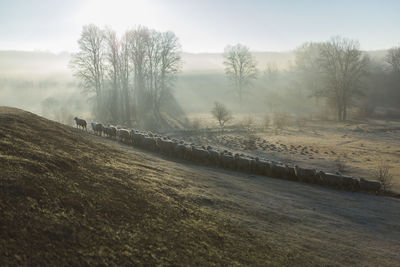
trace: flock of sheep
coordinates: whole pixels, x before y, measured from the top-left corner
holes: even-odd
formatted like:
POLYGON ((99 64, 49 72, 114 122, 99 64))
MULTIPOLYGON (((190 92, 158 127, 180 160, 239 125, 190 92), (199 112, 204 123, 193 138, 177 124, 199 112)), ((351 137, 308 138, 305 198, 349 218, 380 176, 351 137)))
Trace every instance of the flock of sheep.
MULTIPOLYGON (((210 146, 198 146, 164 136, 150 132, 141 131, 133 129, 126 129, 109 125, 105 126, 100 123, 91 122, 93 133, 115 139, 127 144, 130 144, 143 149, 163 154, 167 156, 212 166, 265 176, 328 186, 354 191, 359 190, 373 192, 379 192, 381 185, 379 182, 339 174, 327 173, 319 170, 286 165, 279 162, 271 161, 236 153, 236 154, 226 150, 221 151, 210 146)), ((76 126, 86 130, 86 121, 75 117, 76 126)))

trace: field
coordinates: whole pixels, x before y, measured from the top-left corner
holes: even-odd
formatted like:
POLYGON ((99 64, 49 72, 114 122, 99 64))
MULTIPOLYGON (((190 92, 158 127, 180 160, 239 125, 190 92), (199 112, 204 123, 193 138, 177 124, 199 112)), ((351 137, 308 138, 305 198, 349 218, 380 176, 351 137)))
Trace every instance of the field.
POLYGON ((395 266, 400 260, 399 199, 342 191, 311 185, 217 169, 171 159, 50 121, 25 111, 2 107, 0 115, 0 265, 130 265, 263 266, 306 266, 322 265, 395 266))
POLYGON ((333 121, 288 118, 280 128, 273 123, 273 115, 271 115, 269 125, 264 128, 263 115, 236 115, 224 132, 217 130, 217 124, 210 114, 189 114, 189 121, 195 121, 200 125, 199 129, 184 134, 178 133, 169 135, 182 137, 187 140, 197 144, 218 146, 223 149, 227 149, 246 154, 290 164, 295 164, 306 167, 310 167, 329 172, 335 172, 340 171, 342 174, 376 180, 375 173, 379 165, 386 165, 393 177, 393 190, 400 193, 400 121, 386 120, 351 121, 341 123, 333 121))

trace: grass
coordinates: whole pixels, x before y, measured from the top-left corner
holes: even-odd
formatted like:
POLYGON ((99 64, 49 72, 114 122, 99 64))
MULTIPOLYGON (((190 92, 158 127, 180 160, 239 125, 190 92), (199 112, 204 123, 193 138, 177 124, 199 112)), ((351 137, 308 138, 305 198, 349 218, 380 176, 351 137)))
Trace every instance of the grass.
MULTIPOLYGON (((264 157, 283 162, 289 158, 293 158, 293 163, 301 166, 320 169, 329 172, 335 172, 344 167, 344 174, 357 177, 362 177, 372 180, 376 180, 375 170, 382 159, 389 168, 392 176, 392 191, 398 194, 400 190, 400 146, 399 137, 400 121, 396 120, 387 121, 380 119, 371 119, 367 121, 359 121, 355 120, 341 123, 335 121, 310 119, 300 116, 295 116, 293 122, 287 122, 288 117, 283 120, 285 126, 281 130, 276 127, 274 120, 283 114, 275 113, 270 115, 271 122, 269 127, 265 127, 263 120, 265 114, 254 114, 255 129, 252 133, 258 137, 278 146, 282 144, 288 146, 288 151, 273 151, 259 147, 254 151, 260 159, 264 153, 264 157), (301 153, 304 146, 309 150, 305 155, 301 153), (338 157, 343 161, 338 163, 338 157), (303 120, 307 120, 305 126, 303 120), (289 147, 297 147, 297 150, 289 147)), ((212 120, 210 115, 204 114, 189 114, 191 118, 200 117, 205 124, 210 124, 212 120)), ((232 124, 238 124, 242 118, 246 118, 246 114, 236 114, 232 124)), ((241 132, 230 132, 232 138, 246 139, 241 132)), ((238 146, 231 149, 243 149, 238 146)))
POLYGON ((185 189, 183 185, 170 183, 168 179, 164 180, 162 171, 146 163, 138 164, 138 159, 133 159, 123 152, 92 141, 90 136, 72 128, 46 120, 33 114, 10 108, 0 108, 0 246, 0 265, 118 265, 198 265, 202 266, 217 265, 281 265, 290 262, 301 263, 310 262, 292 251, 283 251, 266 243, 266 235, 251 232, 213 211, 199 205, 191 199, 182 199, 176 191, 185 189))
POLYGON ((398 216, 393 210, 397 210, 398 202, 385 198, 344 192, 276 179, 257 177, 171 160, 68 127, 20 110, 0 107, 0 266, 55 266, 106 265, 119 266, 167 265, 180 266, 316 266, 350 265, 369 266, 391 266, 398 262, 398 216))

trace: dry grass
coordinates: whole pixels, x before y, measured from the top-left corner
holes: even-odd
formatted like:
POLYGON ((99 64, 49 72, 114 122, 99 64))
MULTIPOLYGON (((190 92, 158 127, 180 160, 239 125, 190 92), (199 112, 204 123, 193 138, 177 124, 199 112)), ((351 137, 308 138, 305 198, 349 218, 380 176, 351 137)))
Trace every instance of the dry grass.
MULTIPOLYGON (((389 120, 349 121, 342 124, 324 117, 320 121, 318 116, 314 116, 314 120, 307 120, 306 126, 300 132, 297 127, 291 127, 290 124, 282 129, 278 129, 273 127, 265 128, 261 131, 252 133, 263 140, 269 143, 253 151, 258 156, 284 162, 288 158, 292 159, 294 164, 315 168, 331 172, 339 171, 336 161, 339 156, 345 164, 345 175, 375 179, 374 172, 381 159, 388 165, 393 176, 393 191, 400 193, 400 121, 389 120), (282 149, 281 145, 286 145, 287 149, 282 149)), ((253 114, 252 119, 261 126, 264 114, 253 114)), ((231 138, 246 139, 241 133, 230 133, 231 138)), ((235 123, 239 123, 246 115, 235 114, 235 123)), ((202 120, 206 122, 213 120, 208 116, 203 116, 202 120)), ((271 116, 273 126, 274 115, 271 116)), ((242 148, 233 146, 235 150, 242 148)), ((322 111, 319 115, 325 115, 322 111)), ((189 116, 196 116, 196 113, 189 116)), ((242 141, 236 142, 242 144, 242 141)))
POLYGON ((262 125, 264 129, 268 129, 270 126, 271 120, 269 115, 267 114, 266 114, 263 116, 262 125))
POLYGON ((399 205, 395 200, 327 189, 276 179, 262 178, 172 161, 119 144, 114 141, 90 135, 15 109, 0 108, 0 266, 31 265, 35 266, 52 265, 96 265, 139 266, 143 265, 206 266, 272 266, 393 265, 398 262, 398 215, 392 211, 399 205))
MULTIPOLYGON (((91 141, 93 137, 82 132, 15 109, 0 108, 0 226, 0 237, 0 266, 17 265, 111 265, 178 265, 182 266, 195 265, 199 266, 220 265, 247 265, 282 264, 287 261, 286 254, 266 244, 266 236, 253 233, 211 210, 200 206, 195 199, 185 199, 177 193, 186 187, 185 182, 179 183, 173 182, 168 176, 178 174, 173 171, 169 174, 140 158, 134 158, 120 150, 91 141)), ((292 262, 305 263, 301 256, 291 257, 292 262)))
POLYGON ((296 116, 295 119, 296 126, 300 129, 304 129, 304 126, 305 128, 308 122, 308 118, 304 116, 296 116))
POLYGON ((280 130, 281 130, 289 126, 290 120, 290 115, 285 112, 275 112, 273 115, 273 123, 276 128, 280 130))

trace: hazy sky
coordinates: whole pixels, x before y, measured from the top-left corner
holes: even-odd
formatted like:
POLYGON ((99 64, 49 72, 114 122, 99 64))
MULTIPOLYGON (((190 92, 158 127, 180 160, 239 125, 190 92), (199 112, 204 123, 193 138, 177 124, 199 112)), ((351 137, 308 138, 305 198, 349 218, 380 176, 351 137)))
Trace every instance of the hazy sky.
POLYGON ((323 41, 336 34, 360 40, 362 49, 368 50, 383 49, 400 44, 400 0, 303 0, 299 1, 237 0, 116 0, 109 1, 92 0, 0 0, 0 50, 49 50, 55 52, 77 50, 77 43, 83 24, 94 23, 100 26, 108 25, 121 33, 136 25, 143 25, 160 30, 173 30, 180 39, 185 52, 221 52, 227 44, 244 43, 256 51, 281 51, 294 49, 305 41, 323 41))

